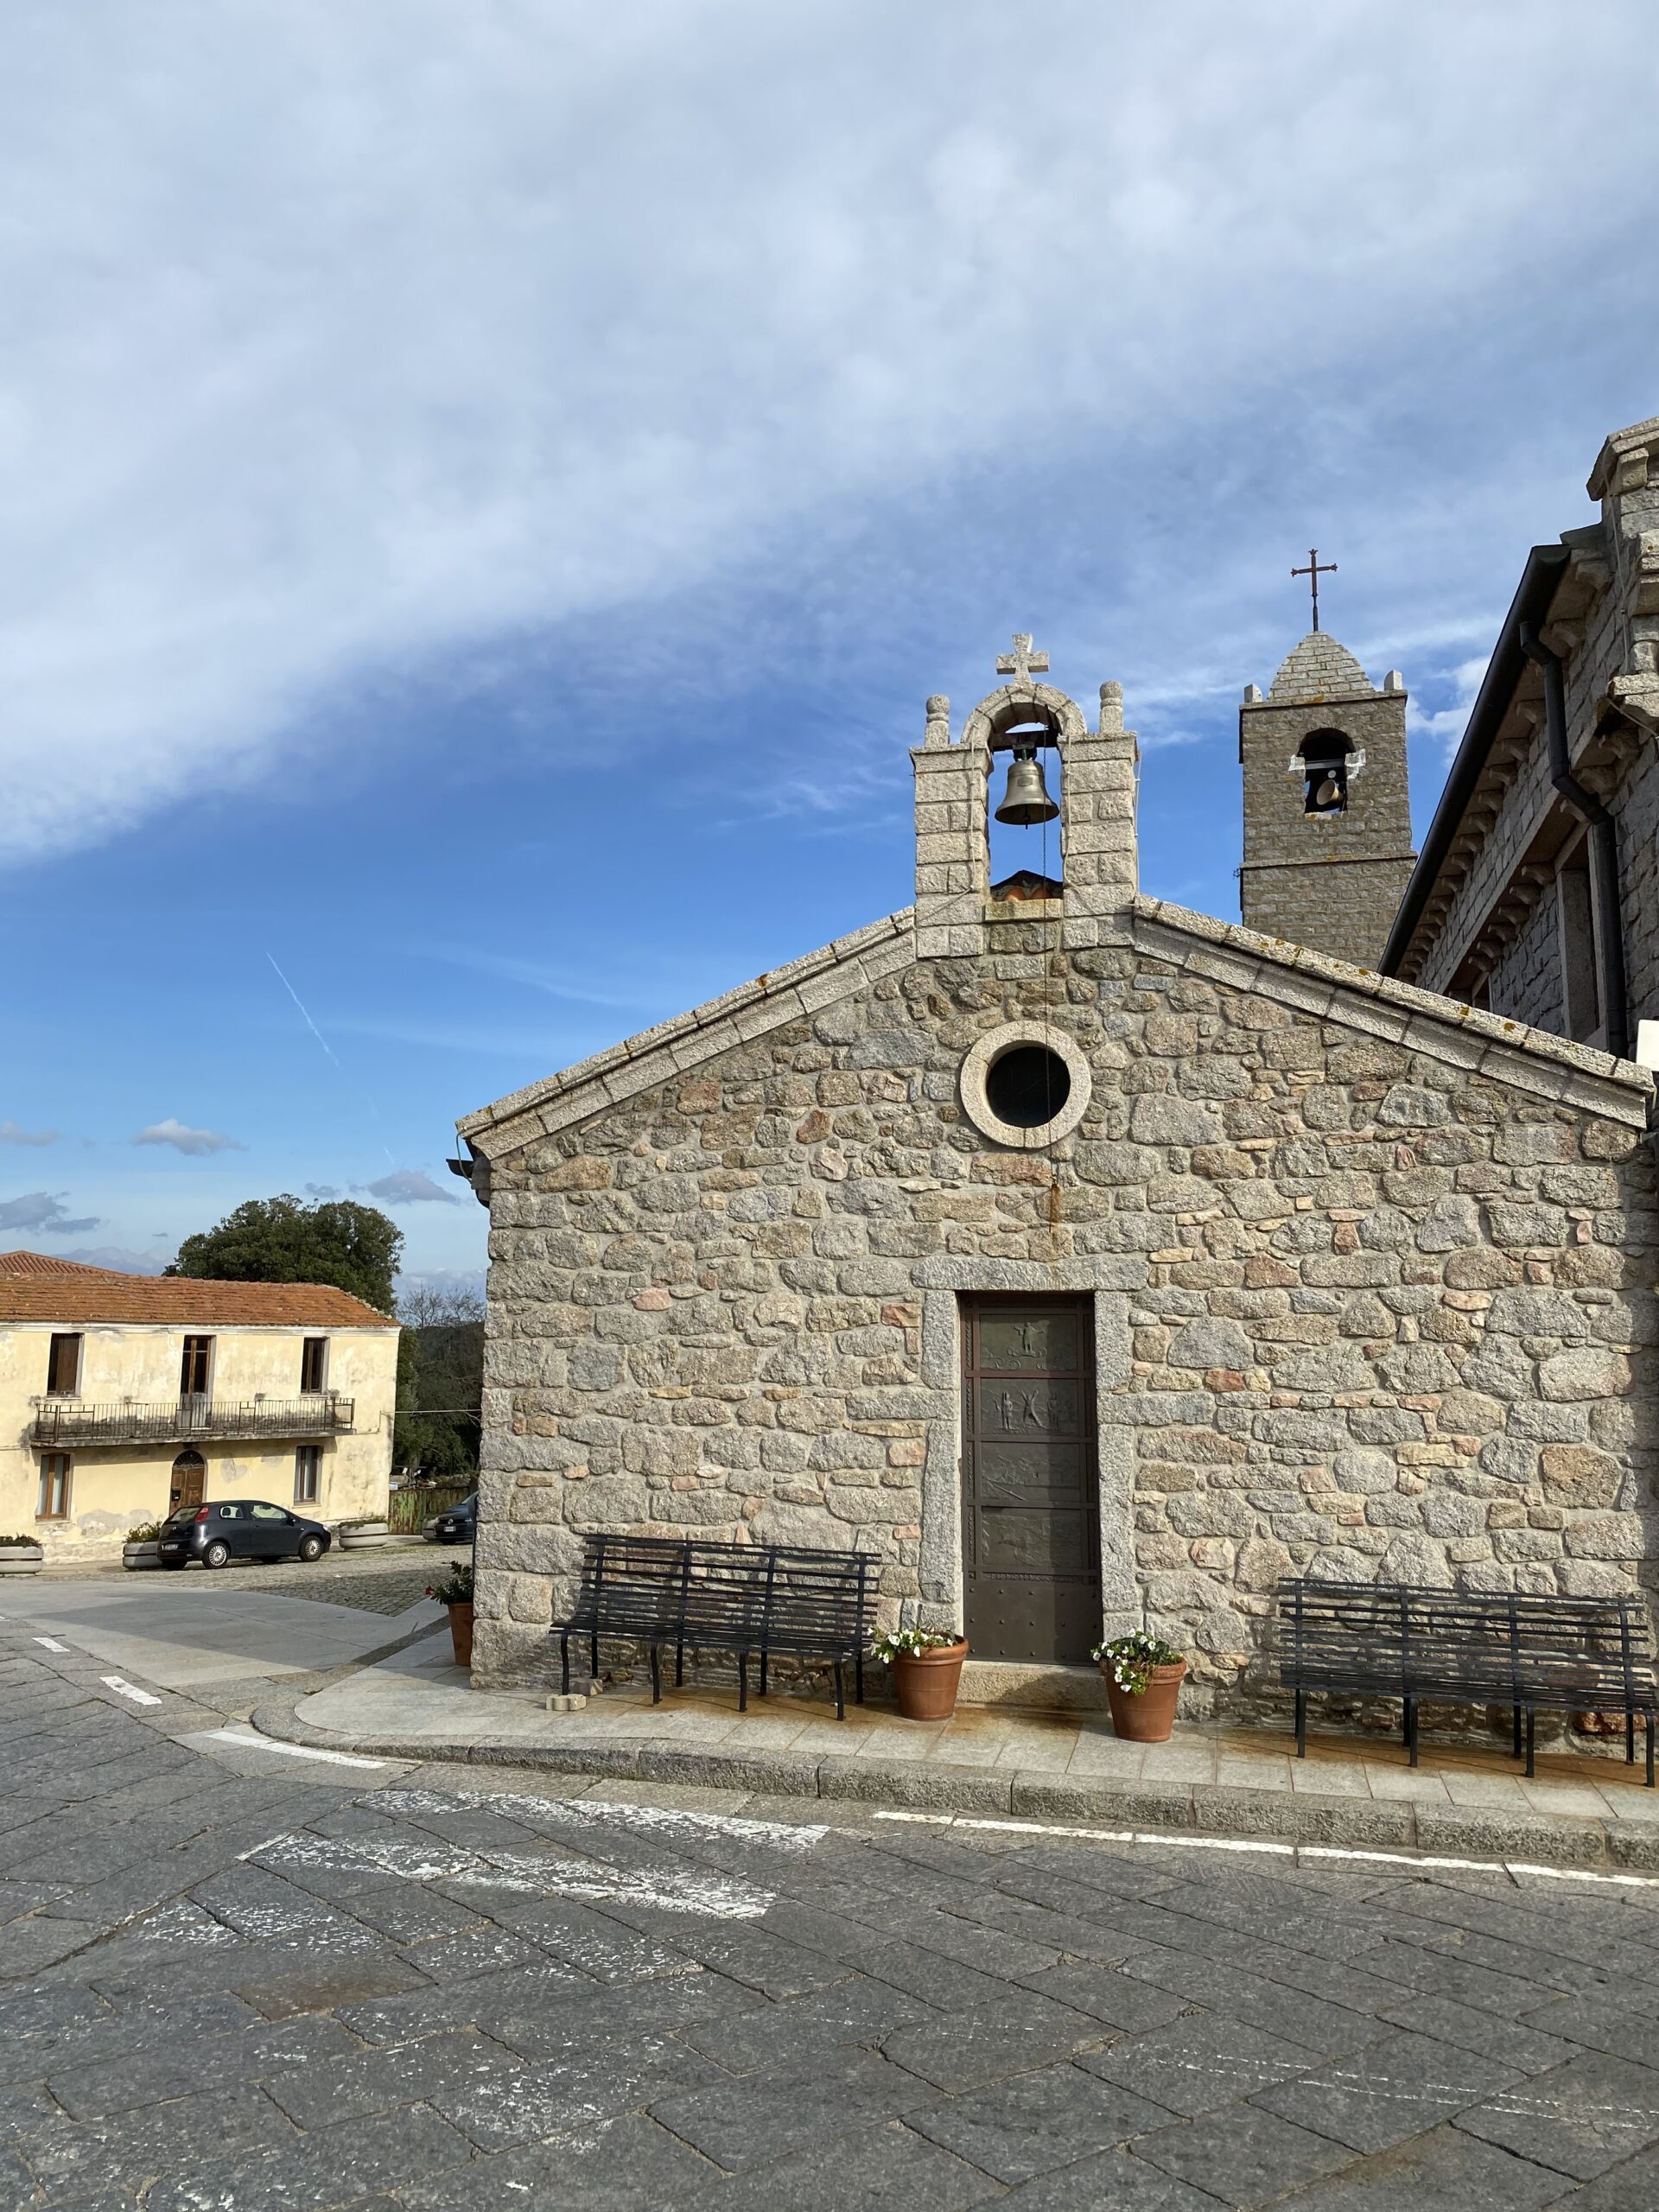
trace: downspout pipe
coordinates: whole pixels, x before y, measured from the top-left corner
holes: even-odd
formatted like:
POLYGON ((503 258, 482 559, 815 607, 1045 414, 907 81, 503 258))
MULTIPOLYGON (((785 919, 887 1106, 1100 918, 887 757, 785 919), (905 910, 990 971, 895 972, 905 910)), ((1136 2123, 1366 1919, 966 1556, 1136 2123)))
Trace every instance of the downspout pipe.
POLYGON ((1549 776, 1554 790, 1587 829, 1595 889, 1596 941, 1599 988, 1605 1020, 1608 1050, 1617 1058, 1630 1057, 1616 824, 1605 807, 1572 775, 1567 746, 1563 662, 1529 623, 1522 624, 1518 639, 1524 654, 1542 671, 1545 703, 1545 730, 1549 776))

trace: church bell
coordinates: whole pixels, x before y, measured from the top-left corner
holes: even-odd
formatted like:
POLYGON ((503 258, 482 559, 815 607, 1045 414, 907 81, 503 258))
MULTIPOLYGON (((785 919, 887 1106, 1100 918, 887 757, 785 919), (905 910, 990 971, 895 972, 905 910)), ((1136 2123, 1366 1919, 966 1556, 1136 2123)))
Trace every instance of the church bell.
POLYGON ((1053 820, 1060 810, 1047 793, 1042 766, 1033 750, 1017 750, 1010 763, 1003 799, 995 810, 995 818, 1001 823, 1027 826, 1053 820))

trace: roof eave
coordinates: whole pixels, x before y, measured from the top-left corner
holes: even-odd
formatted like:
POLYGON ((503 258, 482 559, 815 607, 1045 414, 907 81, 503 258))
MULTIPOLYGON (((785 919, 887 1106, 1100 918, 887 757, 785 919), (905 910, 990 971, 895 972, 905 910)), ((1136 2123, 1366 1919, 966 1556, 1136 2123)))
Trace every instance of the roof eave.
POLYGON ((1521 627, 1542 624, 1570 559, 1570 548, 1559 542, 1531 547, 1520 582, 1502 626, 1465 729, 1379 963, 1381 974, 1395 977, 1409 949, 1423 912, 1527 664, 1520 642, 1521 627))

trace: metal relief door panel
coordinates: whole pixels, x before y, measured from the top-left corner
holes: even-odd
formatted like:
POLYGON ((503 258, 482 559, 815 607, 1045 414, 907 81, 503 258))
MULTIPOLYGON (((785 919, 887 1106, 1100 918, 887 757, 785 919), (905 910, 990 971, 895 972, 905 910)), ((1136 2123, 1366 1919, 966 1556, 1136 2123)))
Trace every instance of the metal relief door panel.
POLYGON ((1096 1455, 1095 1448, 1091 1300, 985 1296, 963 1299, 963 1510, 966 1633, 978 1656, 1032 1662, 1084 1662, 1098 1634, 1101 1605, 1096 1455))

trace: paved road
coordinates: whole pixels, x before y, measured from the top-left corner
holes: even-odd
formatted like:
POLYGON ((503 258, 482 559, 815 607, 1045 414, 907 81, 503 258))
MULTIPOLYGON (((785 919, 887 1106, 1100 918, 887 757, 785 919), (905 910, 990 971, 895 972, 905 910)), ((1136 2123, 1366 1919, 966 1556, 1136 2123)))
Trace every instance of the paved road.
POLYGON ((350 1664, 419 1626, 442 1619, 442 1610, 421 1594, 449 1558, 448 1553, 369 1554, 367 1566, 351 1554, 266 1568, 250 1564, 217 1573, 194 1567, 183 1572, 6 1579, 0 1582, 0 1621, 62 1637, 110 1663, 181 1691, 207 1691, 235 1682, 256 1683, 350 1664))
POLYGON ((438 1768, 336 1766, 222 1738, 222 1715, 151 1688, 149 1706, 105 1683, 105 1664, 1 1626, 0 2205, 154 2212, 482 2212, 515 2204, 598 2212, 838 2212, 874 2205, 932 2212, 996 2202, 1022 2212, 1197 2212, 1270 2202, 1328 2212, 1457 2212, 1560 2204, 1590 2212, 1649 2212, 1659 2201, 1659 1890, 1281 1859, 894 1821, 826 1828, 779 1810, 649 1803, 605 1783, 573 1796, 503 1773, 495 1789, 438 1768))

